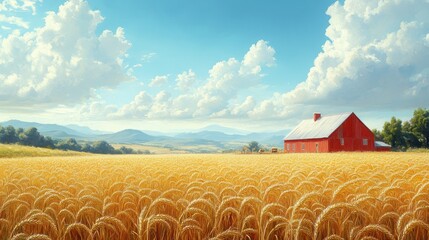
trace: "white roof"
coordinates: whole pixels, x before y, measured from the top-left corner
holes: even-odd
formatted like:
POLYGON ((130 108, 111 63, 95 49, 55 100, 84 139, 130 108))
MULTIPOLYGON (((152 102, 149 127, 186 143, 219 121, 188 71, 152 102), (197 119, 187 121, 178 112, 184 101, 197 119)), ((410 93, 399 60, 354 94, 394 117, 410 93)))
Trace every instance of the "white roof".
POLYGON ((349 112, 350 113, 344 113, 336 115, 322 116, 316 121, 313 120, 313 118, 304 120, 293 130, 283 139, 286 140, 312 139, 327 138, 353 113, 349 112))
POLYGON ((375 147, 392 147, 390 145, 381 141, 375 141, 375 147))

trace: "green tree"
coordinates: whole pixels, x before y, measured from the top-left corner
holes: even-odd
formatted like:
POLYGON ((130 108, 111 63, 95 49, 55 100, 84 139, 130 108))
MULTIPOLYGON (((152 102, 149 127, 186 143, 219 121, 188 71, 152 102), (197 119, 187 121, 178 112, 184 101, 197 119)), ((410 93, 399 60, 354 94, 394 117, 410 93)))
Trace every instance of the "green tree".
POLYGON ((124 146, 121 146, 119 150, 121 152, 119 153, 126 154, 135 154, 135 152, 132 148, 128 148, 124 146))
POLYGON ((19 136, 19 134, 23 133, 24 131, 24 129, 23 128, 19 128, 17 129, 16 130, 16 135, 19 136))
POLYGON ((429 110, 427 109, 419 108, 414 111, 414 113, 412 118, 410 121, 410 126, 411 130, 417 137, 424 147, 428 148, 429 146, 429 110))
POLYGON ((249 143, 249 146, 248 146, 251 152, 258 152, 261 147, 257 141, 253 141, 249 143))
POLYGON ((410 122, 406 121, 402 123, 402 133, 405 143, 407 147, 415 148, 419 148, 422 147, 422 143, 419 139, 417 135, 415 133, 410 122))
POLYGON ((390 121, 391 122, 385 122, 382 133, 383 139, 388 143, 394 148, 399 148, 405 145, 405 143, 402 132, 402 122, 401 120, 394 117, 392 117, 390 121))
POLYGON ((55 141, 50 137, 49 136, 47 137, 42 136, 41 139, 42 144, 41 146, 46 148, 55 149, 55 141))
POLYGON ((5 131, 5 127, 4 129, 1 125, 0 128, 0 143, 5 143, 5 138, 6 136, 5 131))
POLYGON ((33 127, 26 130, 22 133, 19 136, 19 140, 21 144, 29 146, 40 146, 41 136, 37 129, 33 127))
POLYGON ((70 138, 64 141, 60 141, 57 145, 56 147, 59 149, 63 150, 80 151, 81 151, 82 148, 77 142, 74 138, 70 138))
POLYGON ((94 150, 92 146, 90 144, 86 143, 82 146, 82 149, 80 149, 84 152, 94 152, 94 150))
POLYGON ((93 146, 94 153, 107 154, 115 154, 116 152, 114 148, 108 143, 105 141, 96 141, 98 142, 94 142, 92 148, 93 146))
POLYGON ((18 142, 19 139, 18 138, 15 128, 12 126, 7 126, 6 128, 0 127, 0 142, 3 143, 9 144, 18 142))
POLYGON ((242 147, 242 153, 246 153, 250 152, 249 146, 247 145, 246 145, 242 147))
POLYGON ((375 141, 384 141, 381 131, 380 131, 376 129, 372 129, 373 135, 374 133, 375 141))

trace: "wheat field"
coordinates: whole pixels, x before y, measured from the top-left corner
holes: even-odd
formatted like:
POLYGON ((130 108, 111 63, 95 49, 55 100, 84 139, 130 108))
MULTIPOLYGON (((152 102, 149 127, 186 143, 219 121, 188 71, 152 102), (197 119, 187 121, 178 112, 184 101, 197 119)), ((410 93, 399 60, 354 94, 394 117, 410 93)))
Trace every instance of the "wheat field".
POLYGON ((429 239, 429 153, 338 153, 332 154, 223 155, 168 155, 146 156, 85 156, 7 159, 0 159, 0 239, 258 239, 325 239, 329 240, 346 239, 429 239))

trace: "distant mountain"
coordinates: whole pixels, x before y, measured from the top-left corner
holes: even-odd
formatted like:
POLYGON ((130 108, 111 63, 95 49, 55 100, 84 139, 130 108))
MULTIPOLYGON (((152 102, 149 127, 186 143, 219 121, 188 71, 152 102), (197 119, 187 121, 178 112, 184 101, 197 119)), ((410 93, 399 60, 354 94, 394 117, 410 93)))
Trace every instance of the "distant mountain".
POLYGON ((81 135, 75 135, 67 133, 63 131, 59 131, 53 130, 55 131, 47 131, 41 132, 42 135, 52 137, 50 138, 57 139, 66 139, 71 138, 78 139, 82 139, 87 138, 81 135))
POLYGON ((164 132, 149 130, 140 130, 143 132, 149 135, 156 136, 171 137, 175 137, 173 136, 177 135, 177 133, 171 132, 164 132))
POLYGON ((97 136, 98 139, 106 141, 112 143, 142 143, 154 140, 158 139, 157 138, 157 137, 149 135, 141 131, 132 129, 127 129, 111 134, 106 134, 97 136))
POLYGON ((288 130, 284 130, 282 131, 274 132, 268 133, 270 132, 264 133, 252 133, 245 136, 244 139, 246 139, 250 141, 257 141, 262 144, 266 145, 279 147, 283 147, 283 140, 289 131, 288 130))
POLYGON ((221 132, 226 134, 230 134, 232 135, 237 134, 242 135, 250 133, 249 131, 242 130, 233 128, 225 127, 220 125, 214 124, 212 124, 207 126, 190 132, 202 132, 206 131, 215 132, 221 132))
POLYGON ((195 131, 176 134, 172 133, 164 133, 153 131, 143 131, 132 129, 128 129, 113 133, 107 133, 94 130, 84 126, 74 125, 69 125, 65 126, 54 124, 44 124, 33 122, 25 122, 17 120, 12 120, 0 123, 1 127, 11 125, 16 128, 25 128, 36 127, 42 135, 51 137, 55 139, 61 139, 74 138, 78 140, 92 141, 103 140, 111 143, 134 144, 140 144, 178 149, 184 149, 189 152, 219 152, 223 149, 237 149, 251 141, 256 141, 265 146, 269 147, 273 146, 282 147, 283 143, 283 139, 287 134, 289 130, 285 130, 274 132, 265 132, 251 133, 241 130, 226 127, 219 125, 209 125, 201 129, 195 131))
POLYGON ((256 141, 264 145, 274 146, 281 147, 283 144, 283 139, 286 135, 288 131, 284 130, 284 131, 273 132, 261 133, 237 134, 226 134, 222 132, 216 131, 204 131, 192 133, 185 133, 179 134, 175 136, 176 138, 191 139, 195 139, 215 141, 225 143, 229 142, 240 143, 245 144, 251 141, 256 141))
POLYGON ((218 131, 200 131, 202 132, 190 133, 182 133, 175 136, 176 138, 193 139, 201 139, 215 141, 221 141, 219 142, 226 141, 232 141, 242 137, 242 135, 234 134, 235 135, 226 134, 222 132, 218 131))
POLYGON ((88 127, 84 126, 77 125, 73 124, 66 125, 66 127, 70 129, 71 129, 80 133, 82 133, 88 135, 95 135, 108 134, 112 132, 110 132, 95 130, 94 130, 88 127))
POLYGON ((87 135, 81 132, 73 130, 73 129, 63 126, 55 124, 43 124, 35 122, 27 122, 16 120, 11 120, 4 122, 0 123, 1 126, 12 126, 16 128, 21 128, 25 129, 33 127, 37 128, 40 133, 45 136, 49 136, 53 138, 61 138, 59 139, 73 137, 77 138, 86 137, 87 135))

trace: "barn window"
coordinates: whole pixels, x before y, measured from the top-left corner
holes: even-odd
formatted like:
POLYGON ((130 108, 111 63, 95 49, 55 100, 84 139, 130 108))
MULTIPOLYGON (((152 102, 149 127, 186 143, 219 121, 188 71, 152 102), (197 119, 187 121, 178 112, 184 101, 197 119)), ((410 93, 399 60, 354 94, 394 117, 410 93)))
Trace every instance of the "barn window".
POLYGON ((366 146, 368 145, 368 139, 363 139, 363 145, 366 146))
POLYGON ((286 147, 288 152, 290 149, 290 144, 286 144, 288 145, 286 147))
POLYGON ((303 143, 301 144, 302 150, 303 152, 305 149, 305 144, 303 143))
POLYGON ((292 144, 292 151, 295 152, 295 144, 292 144))
POLYGON ((340 138, 340 142, 341 146, 344 146, 344 138, 340 138))

